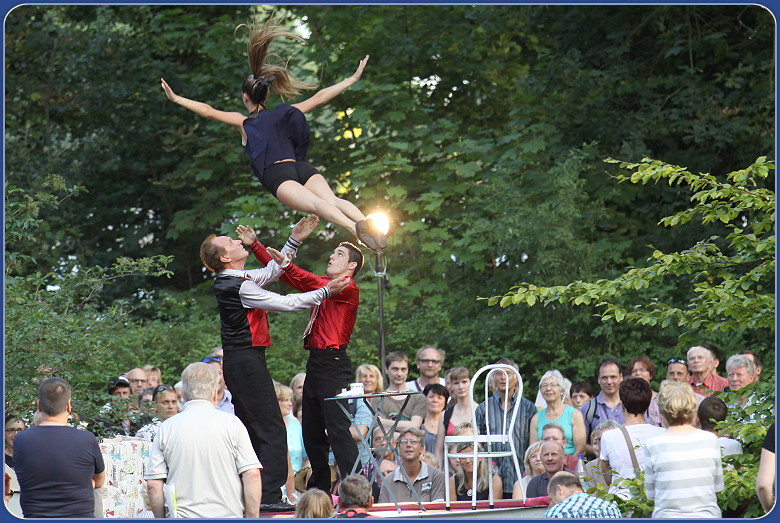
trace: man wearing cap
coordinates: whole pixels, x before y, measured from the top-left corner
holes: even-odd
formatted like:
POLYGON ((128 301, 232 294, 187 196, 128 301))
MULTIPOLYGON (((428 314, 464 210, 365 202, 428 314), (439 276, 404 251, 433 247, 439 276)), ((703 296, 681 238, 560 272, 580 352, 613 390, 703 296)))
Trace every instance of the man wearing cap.
MULTIPOLYGON (((272 261, 262 269, 248 270, 244 268, 249 253, 242 245, 242 241, 225 236, 208 236, 201 245, 200 254, 204 266, 216 274, 214 289, 220 311, 224 377, 231 392, 236 414, 246 426, 255 451, 263 464, 262 496, 260 511, 290 511, 295 507, 281 501, 281 487, 287 479, 288 465, 286 439, 278 437, 286 431, 266 361, 265 351, 271 345, 266 310, 287 311, 303 310, 319 305, 324 300, 341 292, 350 283, 344 279, 332 280, 306 292, 284 295, 274 293, 263 288, 294 267, 290 260, 294 258, 301 243, 317 226, 318 220, 314 215, 299 221, 281 252, 271 248, 265 249, 258 241, 250 242, 252 251, 256 257, 263 256, 272 261)), ((236 230, 240 237, 246 228, 241 226, 236 230)))
POLYGON ((118 435, 133 436, 143 424, 141 420, 136 420, 137 413, 133 411, 131 385, 125 374, 109 378, 107 392, 114 398, 100 409, 100 418, 96 420, 95 426, 93 431, 96 435, 104 437, 113 437, 118 435))

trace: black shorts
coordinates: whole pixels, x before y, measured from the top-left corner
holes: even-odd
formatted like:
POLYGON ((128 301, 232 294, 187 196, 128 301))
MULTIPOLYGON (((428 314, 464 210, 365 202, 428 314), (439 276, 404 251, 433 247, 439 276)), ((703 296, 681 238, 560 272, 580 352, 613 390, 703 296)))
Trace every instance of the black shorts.
POLYGON ((284 182, 290 180, 297 182, 303 185, 315 174, 319 174, 316 168, 304 161, 283 161, 271 165, 265 168, 263 174, 262 185, 275 197, 277 197, 277 191, 280 185, 284 182))

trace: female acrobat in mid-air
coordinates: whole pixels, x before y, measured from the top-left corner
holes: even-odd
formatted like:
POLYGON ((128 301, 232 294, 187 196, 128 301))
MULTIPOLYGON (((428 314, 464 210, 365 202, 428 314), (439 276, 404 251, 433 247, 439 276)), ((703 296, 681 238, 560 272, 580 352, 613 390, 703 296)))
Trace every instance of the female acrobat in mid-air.
POLYGON ((279 29, 279 19, 271 18, 261 27, 240 25, 249 28, 248 59, 251 72, 242 83, 242 99, 249 113, 248 117, 238 112, 226 112, 215 109, 207 104, 176 95, 163 78, 161 84, 168 99, 198 114, 236 127, 240 133, 245 151, 250 158, 252 171, 266 189, 283 204, 296 210, 317 215, 346 229, 372 250, 384 250, 387 244, 385 235, 372 225, 355 205, 336 196, 323 176, 311 165, 305 161, 310 136, 305 113, 331 100, 359 80, 369 57, 362 58, 354 75, 320 91, 308 99, 292 105, 282 104, 268 111, 265 106, 270 90, 282 96, 297 96, 302 89, 312 89, 316 86, 301 82, 283 65, 266 63, 269 45, 275 38, 284 36, 304 41, 299 35, 279 29))

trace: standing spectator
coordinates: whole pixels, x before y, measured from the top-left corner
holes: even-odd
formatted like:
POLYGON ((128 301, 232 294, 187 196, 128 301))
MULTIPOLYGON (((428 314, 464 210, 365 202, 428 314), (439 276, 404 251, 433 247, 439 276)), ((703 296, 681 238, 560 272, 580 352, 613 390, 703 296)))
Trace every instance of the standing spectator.
POLYGON ((455 428, 461 423, 466 422, 470 423, 472 418, 471 405, 470 382, 470 373, 466 367, 459 366, 453 368, 448 371, 450 398, 451 400, 449 405, 444 411, 441 417, 441 423, 437 431, 435 454, 440 464, 443 463, 444 445, 444 437, 454 435, 455 428), (453 396, 455 399, 454 403, 452 400, 453 396))
POLYGON ((286 436, 287 446, 290 458, 290 469, 288 472, 288 479, 285 485, 287 498, 289 500, 295 500, 298 498, 295 478, 298 473, 309 466, 303 439, 302 426, 292 414, 293 402, 293 389, 279 383, 275 383, 275 390, 279 406, 286 428, 286 436))
POLYGON ((12 414, 5 415, 5 464, 9 467, 13 469, 14 442, 15 438, 19 433, 27 428, 25 422, 19 417, 12 414))
POLYGON ((125 374, 131 386, 131 397, 136 405, 138 394, 147 387, 148 380, 146 371, 141 368, 134 368, 125 374))
POLYGON ((216 273, 214 289, 220 312, 222 345, 224 353, 223 368, 226 383, 231 393, 236 414, 246 427, 256 453, 264 463, 261 508, 272 511, 293 509, 291 505, 281 502, 281 488, 286 480, 288 471, 286 445, 279 437, 285 430, 273 387, 273 382, 267 367, 266 351, 271 344, 266 310, 289 311, 302 310, 321 304, 330 296, 334 296, 347 287, 347 281, 321 281, 307 293, 280 295, 262 288, 296 268, 289 260, 294 258, 301 243, 317 227, 318 219, 312 215, 300 220, 295 226, 281 253, 273 249, 263 247, 250 227, 239 225, 237 231, 240 241, 224 236, 209 236, 201 245, 201 258, 205 267, 216 273), (248 254, 242 243, 249 246, 256 258, 268 266, 255 270, 244 270, 248 254))
POLYGON ((189 365, 182 373, 183 393, 186 401, 183 412, 163 422, 153 443, 145 476, 152 510, 156 519, 165 517, 163 487, 166 482, 175 486, 176 504, 176 517, 203 518, 226 518, 259 517, 261 486, 260 463, 253 448, 246 428, 237 417, 216 409, 219 379, 217 369, 200 361, 189 365))
POLYGON ((760 359, 758 355, 754 352, 750 350, 742 350, 739 354, 747 356, 753 362, 755 369, 754 381, 756 382, 760 381, 760 375, 762 371, 762 364, 760 359))
POLYGON ((223 369, 223 358, 218 356, 211 355, 204 358, 201 361, 213 366, 217 371, 219 376, 218 397, 217 409, 231 414, 235 414, 235 408, 232 401, 232 395, 226 387, 223 369))
POLYGON ((579 409, 586 403, 596 396, 595 390, 591 384, 587 382, 582 381, 573 383, 570 388, 570 395, 571 403, 574 408, 579 409))
POLYGON ((340 483, 338 489, 338 513, 333 517, 338 518, 363 518, 368 517, 368 511, 373 504, 374 500, 372 494, 371 486, 365 476, 358 474, 352 474, 343 479, 340 483))
POLYGON ((724 456, 743 454, 743 449, 741 443, 735 439, 724 437, 720 437, 716 428, 717 423, 724 421, 728 414, 728 408, 725 402, 721 398, 714 396, 710 396, 701 401, 697 410, 697 415, 701 429, 705 431, 710 432, 718 436, 718 441, 724 456))
MULTIPOLYGON (((423 502, 432 501, 444 501, 445 493, 444 474, 439 470, 429 466, 420 459, 423 449, 423 433, 420 429, 410 428, 402 431, 397 445, 400 451, 401 464, 412 483, 412 487, 423 502)), ((391 490, 398 503, 416 501, 400 470, 399 466, 392 473, 390 480, 382 483, 379 499, 379 503, 387 503, 392 501, 390 494, 391 490)))
POLYGON ((436 452, 436 443, 438 435, 438 431, 441 430, 442 420, 442 413, 449 398, 449 392, 445 386, 437 383, 426 385, 423 391, 423 395, 426 399, 426 411, 421 428, 425 434, 424 443, 424 447, 427 453, 435 456, 436 452))
MULTIPOLYGON (((592 431, 598 424, 607 419, 613 419, 621 424, 624 423, 623 412, 620 403, 619 388, 623 378, 622 366, 615 358, 607 357, 599 361, 596 371, 597 379, 601 389, 597 396, 581 407, 580 412, 584 415, 586 432, 588 440, 592 431)), ((586 448, 592 454, 592 445, 588 444, 586 448)))
POLYGON ((706 396, 710 396, 714 392, 723 390, 728 384, 728 379, 718 376, 716 372, 719 362, 711 349, 701 345, 689 349, 687 355, 689 368, 691 375, 688 382, 694 387, 694 391, 706 396))
POLYGON ((775 450, 775 424, 774 421, 768 430, 761 449, 760 461, 759 468, 756 479, 756 489, 759 500, 763 509, 767 513, 771 510, 775 504, 776 465, 775 450))
POLYGON ((443 365, 445 355, 445 351, 431 346, 427 346, 418 350, 416 354, 416 363, 419 373, 419 378, 406 382, 406 386, 409 390, 416 391, 423 391, 427 385, 436 383, 445 386, 447 381, 442 377, 438 377, 443 365))
POLYGON ((295 519, 326 518, 333 518, 334 508, 331 495, 326 492, 316 488, 312 488, 302 495, 300 500, 297 504, 295 510, 295 519))
POLYGON ((146 373, 147 379, 147 388, 155 388, 163 383, 161 371, 158 367, 148 364, 143 367, 143 369, 146 373))
POLYGON ((727 391, 734 391, 739 390, 748 385, 756 381, 755 365, 752 359, 747 356, 740 354, 729 357, 726 363, 728 386, 722 390, 727 391))
POLYGON ((157 405, 158 416, 148 424, 144 426, 136 433, 136 437, 141 437, 148 441, 153 442, 160 427, 164 421, 179 413, 181 409, 176 392, 173 388, 166 385, 160 385, 153 389, 152 401, 157 405))
POLYGON ((598 519, 623 518, 617 505, 611 501, 606 501, 594 496, 590 496, 583 491, 578 477, 568 472, 557 472, 548 484, 547 494, 550 499, 550 507, 545 514, 544 518, 585 519, 598 519))
POLYGON ((98 443, 93 434, 68 426, 67 422, 72 409, 70 384, 59 378, 47 378, 40 383, 38 390, 37 410, 40 414, 40 423, 18 434, 14 442, 14 463, 21 494, 20 503, 25 518, 91 518, 95 516, 94 495, 93 490, 102 486, 105 480, 105 467, 98 443))
POLYGON ((293 401, 302 401, 303 391, 305 380, 306 374, 304 372, 295 374, 291 380, 289 387, 293 390, 293 401))
POLYGON ((669 425, 667 430, 645 441, 645 485, 647 498, 654 501, 653 518, 675 517, 680 518, 707 517, 720 518, 721 514, 716 495, 724 486, 720 447, 716 435, 692 427, 697 405, 696 399, 690 387, 684 383, 664 381, 661 385, 659 393, 659 409, 669 425))
POLYGON ((612 474, 604 474, 601 469, 601 459, 598 457, 601 452, 601 441, 604 433, 612 429, 620 427, 620 424, 614 420, 607 419, 603 421, 595 428, 591 434, 591 441, 596 457, 595 459, 586 462, 584 466, 586 479, 585 482, 588 489, 595 488, 597 484, 602 486, 606 491, 610 487, 605 477, 612 474))
POLYGON ((563 429, 565 442, 564 447, 566 454, 574 456, 585 452, 586 438, 583 414, 573 407, 564 403, 564 378, 558 370, 546 371, 540 380, 539 389, 547 406, 532 417, 530 424, 530 443, 543 439, 542 434, 544 427, 550 423, 555 423, 563 429))
POLYGON ((528 484, 532 478, 544 472, 545 470, 541 458, 541 447, 544 441, 538 441, 529 445, 524 456, 524 473, 523 477, 516 481, 513 490, 513 499, 521 498, 521 490, 519 484, 521 480, 523 483, 523 491, 527 490, 528 484))
POLYGON ((545 472, 531 479, 526 492, 526 498, 541 497, 547 495, 547 487, 550 480, 556 473, 564 470, 572 473, 573 471, 564 467, 564 453, 563 448, 558 442, 552 441, 548 441, 542 443, 541 452, 542 461, 545 469, 545 472))
POLYGON ((689 382, 691 377, 686 359, 680 358, 672 358, 667 361, 667 369, 666 380, 689 382))
POLYGON ((391 434, 389 442, 382 431, 381 427, 377 425, 373 428, 372 441, 373 454, 379 465, 379 470, 376 470, 374 463, 370 461, 364 465, 361 474, 367 478, 370 482, 372 487, 372 494, 375 499, 379 499, 380 490, 384 476, 393 471, 397 465, 394 460, 394 454, 392 450, 382 450, 386 447, 393 448, 395 444, 391 434))
MULTIPOLYGON (((449 478, 450 486, 450 501, 472 501, 473 488, 477 490, 476 500, 489 500, 489 484, 493 483, 494 496, 498 496, 503 490, 500 475, 491 473, 491 468, 486 457, 478 458, 477 479, 477 484, 473 486, 473 472, 474 462, 473 457, 459 457, 460 466, 454 476, 449 478)), ((463 442, 457 445, 456 452, 468 454, 474 451, 473 443, 463 442)), ((482 451, 481 444, 478 450, 482 451)))
MULTIPOLYGON (((378 421, 388 428, 393 425, 395 420, 400 419, 395 429, 399 431, 409 428, 420 429, 426 410, 426 398, 421 394, 409 395, 409 400, 400 418, 398 418, 399 412, 406 399, 404 396, 392 397, 385 397, 379 412, 378 421)), ((405 382, 408 375, 408 357, 402 352, 396 351, 389 354, 385 360, 385 367, 389 382, 386 392, 410 392, 405 382)))
MULTIPOLYGON (((634 454, 640 469, 644 466, 645 458, 643 447, 643 442, 655 435, 661 433, 665 429, 645 423, 644 415, 651 401, 651 391, 650 386, 643 378, 632 377, 624 380, 620 386, 619 392, 625 420, 624 427, 629 436, 634 454)), ((601 437, 600 454, 600 467, 605 476, 606 483, 610 485, 609 492, 625 499, 633 498, 629 488, 621 486, 622 479, 636 478, 632 456, 622 429, 606 431, 601 437), (616 475, 610 474, 614 470, 616 475)))
POLYGON ((101 408, 100 415, 92 429, 96 434, 105 437, 114 437, 118 435, 127 436, 133 436, 144 424, 145 420, 140 420, 135 408, 135 403, 139 399, 131 397, 132 391, 129 381, 125 375, 109 378, 108 393, 112 396, 112 400, 101 408))
MULTIPOLYGON (((521 476, 524 470, 522 459, 529 444, 530 424, 531 420, 537 411, 535 406, 529 399, 519 396, 517 378, 513 372, 504 373, 499 370, 493 374, 493 384, 497 390, 492 396, 476 407, 475 416, 480 434, 487 434, 486 417, 486 409, 489 409, 490 428, 491 434, 500 434, 502 430, 503 414, 507 410, 507 418, 510 419, 515 408, 519 408, 514 427, 511 428, 521 476), (508 392, 509 404, 504 404, 504 397, 508 392)), ((512 499, 512 487, 518 478, 514 466, 514 460, 510 457, 501 457, 494 460, 501 478, 504 491, 502 496, 506 499, 512 499)), ((501 358, 495 363, 512 366, 517 370, 517 364, 506 358, 501 358)), ((493 450, 505 450, 509 449, 509 444, 493 444, 493 450)))
POLYGON ((652 393, 651 402, 645 414, 645 422, 655 426, 660 426, 661 417, 657 407, 657 392, 652 389, 652 385, 656 375, 656 369, 655 365, 649 357, 645 356, 637 356, 628 361, 627 370, 628 374, 632 377, 642 378, 650 384, 652 393))

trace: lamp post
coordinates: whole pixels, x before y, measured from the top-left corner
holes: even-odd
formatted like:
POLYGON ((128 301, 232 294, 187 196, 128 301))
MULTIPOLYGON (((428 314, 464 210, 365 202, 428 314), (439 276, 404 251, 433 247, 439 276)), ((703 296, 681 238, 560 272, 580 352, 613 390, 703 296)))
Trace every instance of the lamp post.
MULTIPOLYGON (((374 272, 377 278, 378 288, 379 341, 380 365, 383 374, 385 374, 384 366, 385 356, 384 306, 384 293, 386 282, 386 275, 385 256, 383 251, 375 251, 376 260, 375 265, 374 272)), ((372 220, 375 227, 386 235, 389 230, 389 220, 386 215, 381 212, 375 212, 366 217, 372 220)), ((386 382, 387 377, 384 376, 386 382)))

